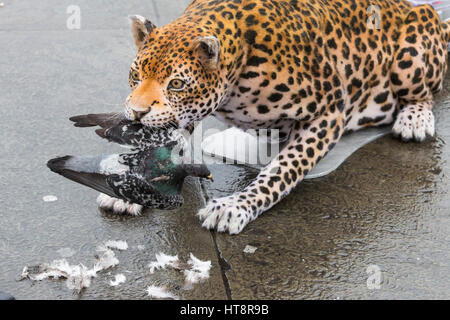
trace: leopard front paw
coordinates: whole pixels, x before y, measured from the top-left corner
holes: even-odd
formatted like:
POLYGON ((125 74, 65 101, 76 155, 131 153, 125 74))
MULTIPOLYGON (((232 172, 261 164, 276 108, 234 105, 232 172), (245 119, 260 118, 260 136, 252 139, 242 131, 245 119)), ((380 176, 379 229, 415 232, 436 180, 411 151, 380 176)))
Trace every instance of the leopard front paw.
POLYGON ((392 130, 394 135, 395 136, 400 138, 405 141, 415 140, 421 142, 425 139, 427 135, 434 136, 435 130, 435 124, 434 116, 431 110, 425 107, 418 105, 413 105, 411 106, 407 106, 403 109, 402 109, 398 115, 392 130))
POLYGON ((234 196, 211 200, 204 209, 199 210, 198 215, 201 221, 203 221, 202 226, 208 229, 217 229, 218 232, 227 232, 230 234, 239 234, 243 229, 252 219, 252 214, 238 204, 234 196))
POLYGON ((97 198, 97 203, 99 207, 105 210, 111 211, 116 214, 127 214, 133 216, 138 216, 142 213, 143 209, 143 205, 129 203, 119 199, 111 197, 105 194, 101 193, 97 198))

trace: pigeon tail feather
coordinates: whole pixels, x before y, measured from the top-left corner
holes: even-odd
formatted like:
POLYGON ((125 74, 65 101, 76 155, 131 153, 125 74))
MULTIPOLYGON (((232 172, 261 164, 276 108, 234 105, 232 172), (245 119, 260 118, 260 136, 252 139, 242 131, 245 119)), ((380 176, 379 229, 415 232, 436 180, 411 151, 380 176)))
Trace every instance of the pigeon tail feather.
POLYGON ((108 183, 108 175, 103 174, 96 172, 84 172, 78 167, 76 170, 75 167, 77 167, 70 164, 78 161, 72 161, 78 157, 67 156, 63 157, 52 159, 47 162, 47 166, 48 166, 50 170, 63 176, 73 181, 89 187, 103 193, 113 197, 117 198, 118 196, 111 187, 108 183))

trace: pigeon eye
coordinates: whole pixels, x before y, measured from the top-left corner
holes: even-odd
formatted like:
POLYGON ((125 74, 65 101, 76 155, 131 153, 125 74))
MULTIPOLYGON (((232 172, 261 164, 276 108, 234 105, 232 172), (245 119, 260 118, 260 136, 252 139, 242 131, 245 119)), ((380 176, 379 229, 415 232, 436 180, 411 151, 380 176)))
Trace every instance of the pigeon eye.
POLYGON ((184 90, 185 86, 185 82, 183 80, 177 79, 172 79, 169 84, 168 89, 174 91, 180 91, 184 90))

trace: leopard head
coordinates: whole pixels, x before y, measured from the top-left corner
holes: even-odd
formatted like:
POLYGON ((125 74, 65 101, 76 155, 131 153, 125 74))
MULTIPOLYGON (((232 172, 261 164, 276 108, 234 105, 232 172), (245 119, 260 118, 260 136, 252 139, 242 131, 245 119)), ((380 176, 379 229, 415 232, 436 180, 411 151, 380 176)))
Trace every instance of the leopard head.
POLYGON ((215 110, 224 98, 227 85, 223 80, 220 66, 221 48, 219 40, 208 30, 192 24, 177 22, 158 28, 148 20, 140 16, 130 16, 133 37, 138 52, 131 66, 129 81, 132 90, 126 100, 125 114, 129 120, 139 120, 143 124, 150 127, 164 127, 173 126, 181 128, 185 128, 195 121, 199 121, 215 110))

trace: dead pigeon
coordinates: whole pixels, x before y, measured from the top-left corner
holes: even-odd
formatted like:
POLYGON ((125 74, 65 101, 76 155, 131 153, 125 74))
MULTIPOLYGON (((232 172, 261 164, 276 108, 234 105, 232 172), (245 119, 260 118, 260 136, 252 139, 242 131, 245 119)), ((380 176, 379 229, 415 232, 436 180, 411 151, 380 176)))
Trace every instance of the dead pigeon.
POLYGON ((184 202, 181 192, 184 181, 187 176, 193 176, 212 180, 211 173, 204 164, 197 164, 183 163, 183 156, 182 152, 185 139, 173 128, 156 130, 144 126, 137 122, 130 121, 117 114, 93 114, 70 118, 79 127, 98 126, 102 127, 96 131, 98 135, 113 142, 132 147, 132 152, 120 154, 81 157, 75 156, 68 156, 52 159, 46 164, 51 170, 69 179, 92 188, 114 198, 118 198, 130 203, 139 204, 147 207, 170 210, 180 207, 184 202))

